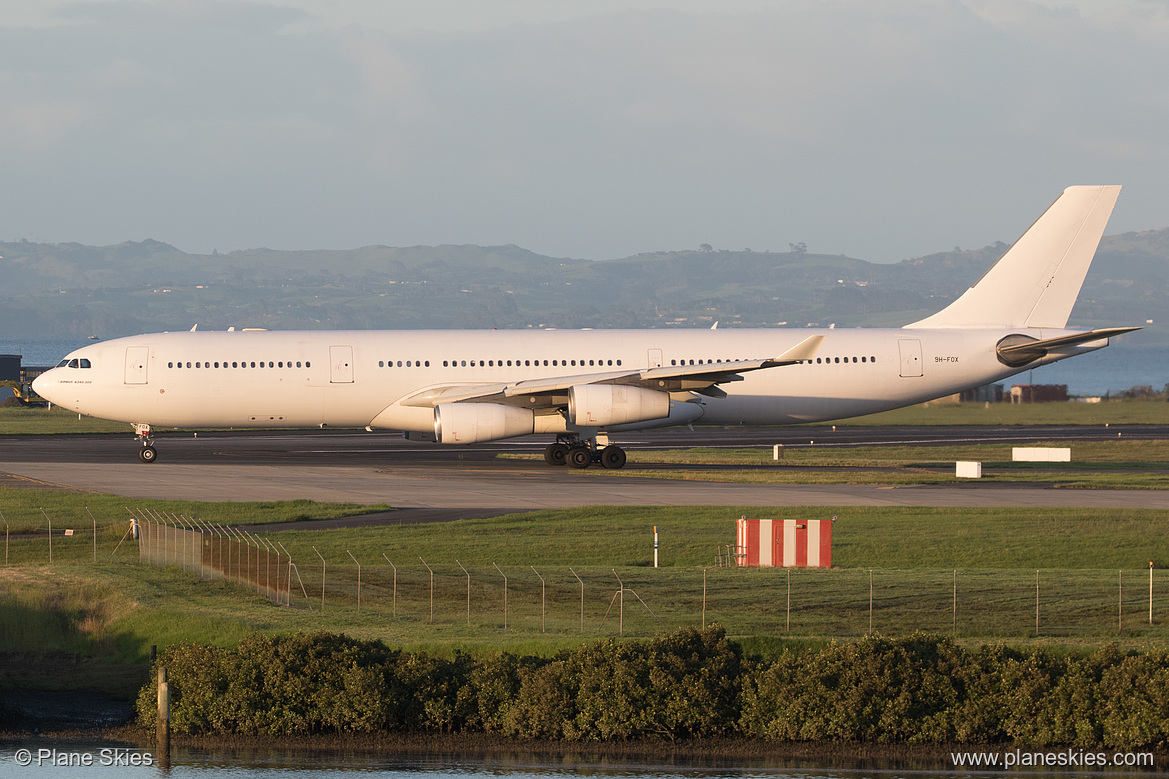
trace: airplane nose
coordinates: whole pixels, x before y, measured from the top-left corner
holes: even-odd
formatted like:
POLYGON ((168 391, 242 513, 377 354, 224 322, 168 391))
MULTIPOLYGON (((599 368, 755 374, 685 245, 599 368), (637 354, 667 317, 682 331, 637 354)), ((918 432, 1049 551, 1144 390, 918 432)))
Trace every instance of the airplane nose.
POLYGON ((56 386, 56 382, 48 376, 52 373, 52 369, 41 374, 35 378, 32 383, 32 388, 37 395, 47 400, 52 400, 50 395, 52 388, 56 386))

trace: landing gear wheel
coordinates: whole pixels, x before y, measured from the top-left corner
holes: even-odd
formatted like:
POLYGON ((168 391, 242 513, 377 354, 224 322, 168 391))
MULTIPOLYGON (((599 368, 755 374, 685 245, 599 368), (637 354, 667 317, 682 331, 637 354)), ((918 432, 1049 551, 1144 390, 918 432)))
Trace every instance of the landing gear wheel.
POLYGON ((569 449, 567 445, 559 443, 555 443, 546 447, 544 451, 544 458, 547 464, 554 466, 566 466, 569 449))
POLYGON ((608 469, 619 469, 624 467, 627 460, 627 456, 623 449, 615 445, 610 445, 601 450, 600 457, 601 464, 608 469))
POLYGON ((139 458, 142 462, 147 464, 155 462, 157 455, 155 448, 152 446, 143 446, 139 451, 139 458))
POLYGON ((580 469, 588 468, 592 461, 592 452, 588 446, 577 446, 569 449, 567 456, 568 465, 573 468, 580 469))

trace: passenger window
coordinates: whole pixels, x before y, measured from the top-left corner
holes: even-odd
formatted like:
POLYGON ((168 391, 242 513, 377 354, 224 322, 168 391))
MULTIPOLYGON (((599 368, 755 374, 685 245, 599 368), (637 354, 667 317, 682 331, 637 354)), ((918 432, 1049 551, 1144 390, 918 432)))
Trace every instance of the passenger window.
POLYGON ((622 365, 622 362, 619 358, 617 361, 617 365, 620 366, 622 365))
POLYGON ((428 360, 426 361, 425 362, 425 367, 429 367, 430 364, 428 360))
POLYGON ((173 362, 168 362, 168 368, 173 368, 174 366, 173 362))

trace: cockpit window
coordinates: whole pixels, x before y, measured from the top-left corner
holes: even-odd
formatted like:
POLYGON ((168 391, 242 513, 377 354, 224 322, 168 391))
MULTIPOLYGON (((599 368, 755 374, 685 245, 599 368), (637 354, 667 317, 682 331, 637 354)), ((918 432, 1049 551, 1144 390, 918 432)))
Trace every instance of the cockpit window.
POLYGON ((79 362, 77 359, 69 360, 67 367, 74 368, 79 368, 79 362))
POLYGON ((66 367, 69 361, 68 359, 62 359, 55 367, 61 368, 62 367, 66 367))
POLYGON ((91 363, 89 359, 85 358, 82 358, 79 360, 80 368, 85 369, 91 368, 91 363))

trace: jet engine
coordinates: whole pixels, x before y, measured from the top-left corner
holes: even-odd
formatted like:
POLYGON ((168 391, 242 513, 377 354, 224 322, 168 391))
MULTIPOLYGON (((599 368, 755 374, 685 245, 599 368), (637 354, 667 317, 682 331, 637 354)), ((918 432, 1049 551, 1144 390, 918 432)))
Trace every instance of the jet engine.
POLYGON ((583 384, 570 387, 568 395, 568 418, 570 423, 584 427, 601 427, 660 419, 670 415, 670 398, 668 393, 629 386, 602 384, 583 384))
POLYGON ((444 403, 434 407, 434 428, 436 440, 444 444, 467 444, 527 435, 534 432, 534 415, 531 410, 490 403, 444 403))

